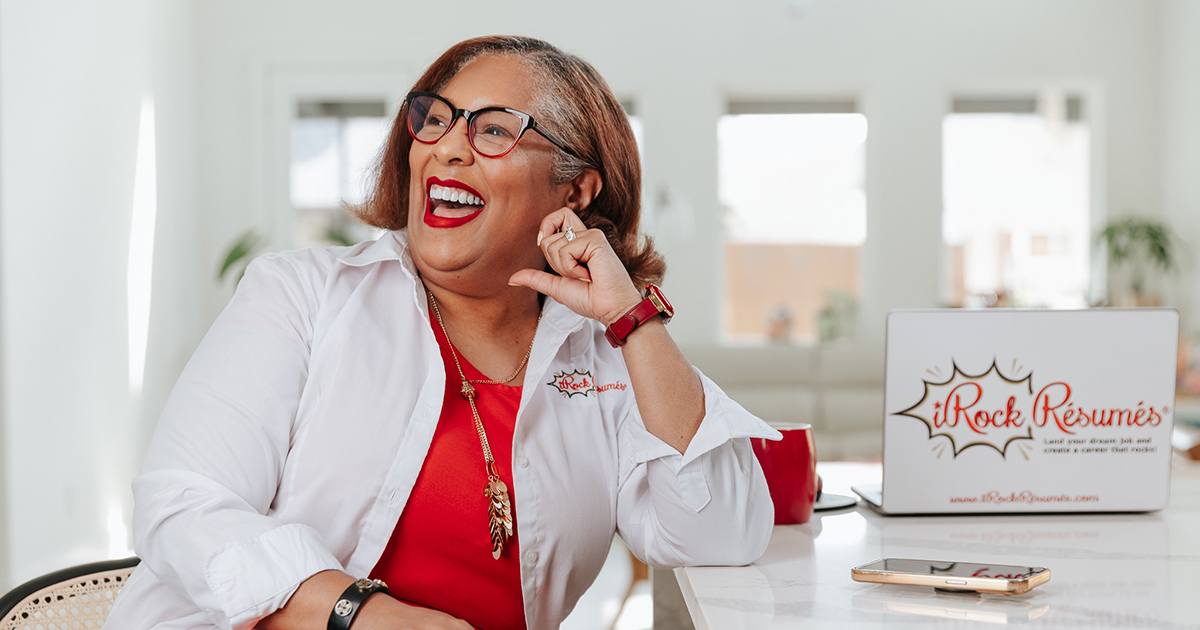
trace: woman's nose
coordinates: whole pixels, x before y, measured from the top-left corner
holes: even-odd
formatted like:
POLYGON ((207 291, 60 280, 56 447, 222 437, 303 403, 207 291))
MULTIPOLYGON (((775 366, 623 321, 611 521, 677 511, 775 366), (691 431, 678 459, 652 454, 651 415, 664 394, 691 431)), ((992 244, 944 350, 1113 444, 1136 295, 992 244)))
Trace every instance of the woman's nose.
POLYGON ((444 136, 437 141, 434 151, 439 160, 447 164, 453 162, 469 164, 474 161, 474 153, 469 140, 469 125, 464 117, 459 117, 444 136))

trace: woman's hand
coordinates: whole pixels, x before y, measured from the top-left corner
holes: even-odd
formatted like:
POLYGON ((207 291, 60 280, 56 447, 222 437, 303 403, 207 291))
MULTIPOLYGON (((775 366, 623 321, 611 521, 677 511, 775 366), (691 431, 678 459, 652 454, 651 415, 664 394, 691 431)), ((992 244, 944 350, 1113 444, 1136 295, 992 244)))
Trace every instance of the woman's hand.
POLYGON ((551 267, 560 275, 556 276, 540 270, 522 269, 511 276, 509 284, 513 286, 525 286, 547 295, 581 315, 598 320, 606 326, 622 316, 642 299, 641 292, 633 284, 628 273, 601 230, 588 228, 571 209, 564 207, 546 216, 539 229, 538 243, 551 267), (569 227, 576 237, 569 242, 565 233, 569 227))
MULTIPOLYGON (((601 231, 588 228, 570 208, 562 208, 549 214, 541 223, 538 243, 550 265, 560 276, 533 269, 522 269, 510 277, 510 285, 529 287, 553 298, 581 315, 595 319, 607 327, 640 302, 642 296, 601 231), (562 231, 570 227, 576 236, 571 242, 562 231)), ((681 453, 685 452, 704 415, 704 394, 701 382, 666 330, 661 319, 656 317, 648 321, 629 336, 621 352, 627 366, 634 395, 647 430, 681 453)))

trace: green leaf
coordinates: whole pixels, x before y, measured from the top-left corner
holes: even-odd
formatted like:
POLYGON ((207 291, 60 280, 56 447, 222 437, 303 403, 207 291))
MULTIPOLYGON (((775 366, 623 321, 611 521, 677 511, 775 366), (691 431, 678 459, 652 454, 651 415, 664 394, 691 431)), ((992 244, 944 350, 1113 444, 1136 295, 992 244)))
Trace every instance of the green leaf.
POLYGON ((1165 271, 1170 271, 1175 267, 1174 238, 1170 230, 1162 223, 1138 217, 1126 217, 1110 221, 1097 235, 1096 242, 1107 246, 1109 263, 1114 267, 1121 267, 1129 264, 1150 263, 1165 271))
POLYGON ((236 266, 244 258, 251 257, 260 248, 262 237, 253 229, 249 229, 238 237, 231 245, 227 251, 217 276, 218 280, 223 280, 229 271, 236 266))

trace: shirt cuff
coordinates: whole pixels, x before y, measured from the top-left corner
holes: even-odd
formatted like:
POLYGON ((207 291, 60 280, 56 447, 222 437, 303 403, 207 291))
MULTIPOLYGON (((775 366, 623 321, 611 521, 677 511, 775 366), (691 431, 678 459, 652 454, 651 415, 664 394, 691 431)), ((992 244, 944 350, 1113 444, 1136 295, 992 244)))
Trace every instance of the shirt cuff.
POLYGON ((633 456, 629 472, 635 466, 653 461, 659 466, 664 466, 675 476, 678 492, 683 503, 698 513, 710 502, 711 498, 704 465, 688 465, 737 438, 760 438, 778 440, 782 438, 780 433, 727 397, 717 385, 693 367, 701 381, 705 397, 705 416, 683 455, 647 430, 642 423, 635 424, 629 434, 633 456))
POLYGON ((693 367, 700 378, 704 388, 706 405, 706 412, 704 420, 682 457, 681 468, 696 460, 701 456, 735 438, 762 438, 776 441, 782 439, 782 434, 726 396, 717 385, 693 367))
POLYGON ((705 416, 683 455, 641 426, 632 433, 634 465, 665 457, 680 456, 681 460, 677 464, 677 469, 681 469, 708 452, 735 438, 762 438, 779 441, 783 436, 777 431, 730 399, 717 385, 697 369, 693 367, 702 384, 705 398, 705 416))
POLYGON ((206 582, 221 605, 233 628, 249 628, 261 618, 283 607, 302 581, 321 571, 344 569, 337 559, 326 549, 317 531, 306 525, 295 523, 272 529, 256 537, 232 542, 218 549, 208 560, 205 570, 206 582))

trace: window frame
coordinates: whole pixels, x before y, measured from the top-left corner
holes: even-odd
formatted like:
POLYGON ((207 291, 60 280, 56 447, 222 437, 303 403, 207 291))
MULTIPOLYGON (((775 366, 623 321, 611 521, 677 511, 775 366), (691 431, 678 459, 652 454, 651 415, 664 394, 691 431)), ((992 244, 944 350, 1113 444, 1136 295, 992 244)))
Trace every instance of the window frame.
MULTIPOLYGON (((784 96, 777 95, 765 97, 743 95, 727 96, 721 115, 834 114, 858 113, 867 118, 869 131, 864 149, 864 175, 863 190, 866 197, 866 211, 867 233, 863 242, 857 246, 859 250, 858 287, 859 287, 857 316, 850 333, 850 338, 862 338, 863 319, 867 311, 867 294, 870 284, 867 263, 876 257, 867 251, 874 246, 871 227, 874 210, 872 202, 872 169, 873 135, 870 130, 870 115, 864 103, 867 99, 857 94, 836 92, 834 93, 784 96)), ((722 221, 717 247, 720 274, 717 306, 718 310, 716 338, 720 347, 746 347, 759 348, 771 345, 769 338, 753 342, 743 341, 729 331, 729 320, 726 248, 730 241, 722 219, 718 219, 722 221)), ((820 346, 819 333, 817 338, 810 340, 791 339, 789 345, 800 348, 814 348, 820 346)), ((719 142, 716 142, 717 151, 712 157, 716 163, 720 160, 719 142)), ((714 135, 719 123, 719 117, 714 122, 714 135)))
MULTIPOLYGON (((1099 82, 1072 78, 1029 80, 964 82, 950 86, 944 93, 944 107, 941 118, 943 124, 949 115, 957 113, 1036 113, 1039 95, 1055 93, 1066 97, 1067 121, 1086 123, 1089 135, 1088 183, 1089 207, 1089 239, 1094 238, 1107 222, 1107 132, 1103 123, 1106 117, 1105 91, 1099 82)), ((1107 252, 1089 240, 1089 284, 1084 298, 1090 305, 1108 300, 1107 281, 1107 252)), ((943 237, 939 236, 942 246, 938 258, 938 299, 944 302, 948 299, 950 265, 943 237)), ((945 218, 945 182, 941 181, 942 210, 939 223, 945 218)), ((940 174, 945 172, 944 138, 939 158, 940 174)))

